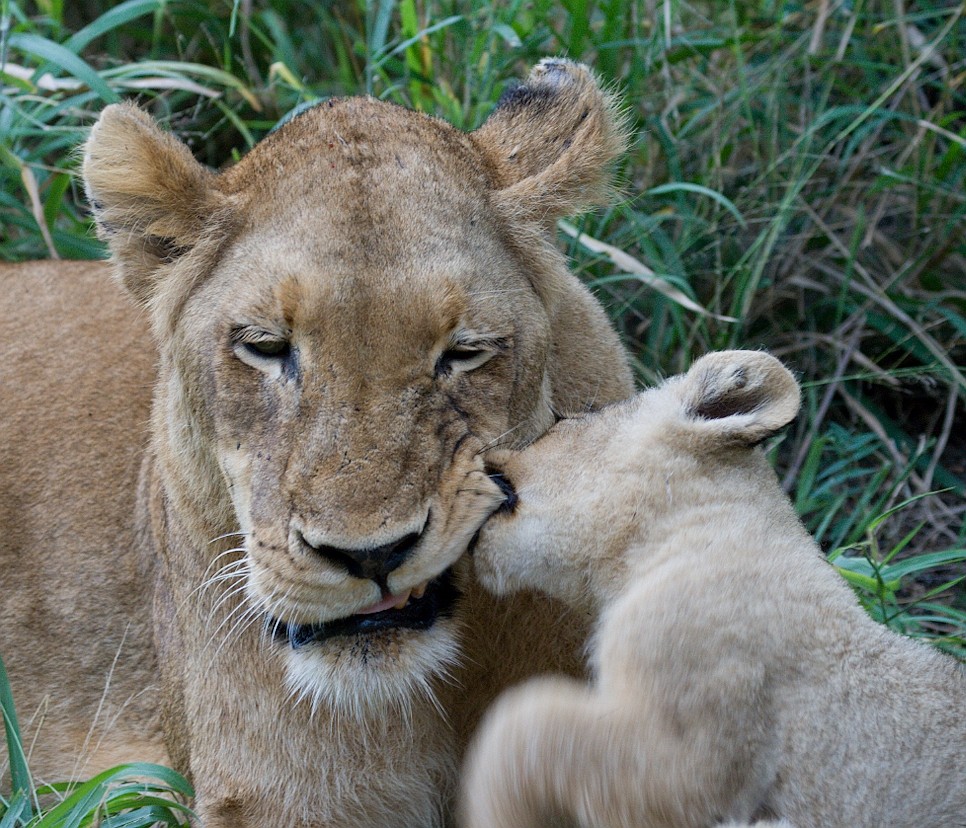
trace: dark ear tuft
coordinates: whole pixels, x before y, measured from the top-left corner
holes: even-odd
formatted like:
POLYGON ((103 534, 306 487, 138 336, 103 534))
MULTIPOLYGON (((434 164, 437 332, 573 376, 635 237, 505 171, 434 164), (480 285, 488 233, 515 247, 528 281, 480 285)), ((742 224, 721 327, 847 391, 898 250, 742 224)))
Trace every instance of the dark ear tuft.
POLYGON ((516 220, 534 220, 547 223, 607 200, 611 194, 611 164, 626 151, 629 138, 626 123, 615 98, 603 90, 595 77, 587 67, 564 59, 546 57, 533 69, 526 83, 507 89, 491 116, 471 137, 490 165, 495 187, 495 201, 516 220))
POLYGON ((504 116, 524 108, 530 108, 532 113, 539 114, 542 109, 550 105, 555 95, 553 88, 547 85, 540 86, 526 85, 521 82, 514 82, 502 94, 494 110, 504 116))

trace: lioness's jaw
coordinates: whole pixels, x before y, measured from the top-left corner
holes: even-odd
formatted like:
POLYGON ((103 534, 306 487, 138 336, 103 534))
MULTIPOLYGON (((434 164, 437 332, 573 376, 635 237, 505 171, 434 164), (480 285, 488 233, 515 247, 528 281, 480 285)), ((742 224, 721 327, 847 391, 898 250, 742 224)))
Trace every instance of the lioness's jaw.
POLYGON ((313 711, 322 710, 359 721, 384 721, 387 715, 408 719, 415 704, 429 703, 436 706, 439 681, 446 681, 461 661, 458 622, 447 616, 425 630, 395 630, 385 635, 381 646, 365 634, 341 638, 340 642, 285 650, 286 684, 294 700, 309 705, 313 711))

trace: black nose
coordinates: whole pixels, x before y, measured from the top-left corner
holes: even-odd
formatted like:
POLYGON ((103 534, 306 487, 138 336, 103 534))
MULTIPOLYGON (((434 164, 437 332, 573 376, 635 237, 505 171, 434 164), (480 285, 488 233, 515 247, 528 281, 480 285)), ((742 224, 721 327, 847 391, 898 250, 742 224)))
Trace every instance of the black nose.
POLYGON ((322 557, 334 564, 343 567, 351 576, 381 582, 405 561, 417 544, 421 536, 421 532, 413 532, 395 540, 377 547, 360 549, 349 549, 326 545, 315 546, 305 543, 322 557))

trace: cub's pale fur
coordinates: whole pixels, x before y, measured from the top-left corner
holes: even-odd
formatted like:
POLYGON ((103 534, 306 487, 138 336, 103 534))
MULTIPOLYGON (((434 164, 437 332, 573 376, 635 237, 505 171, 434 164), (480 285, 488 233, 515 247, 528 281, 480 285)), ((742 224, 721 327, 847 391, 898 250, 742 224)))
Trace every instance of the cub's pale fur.
POLYGON ((0 647, 11 674, 35 771, 42 779, 84 774, 125 759, 168 759, 192 777, 205 828, 438 825, 446 816, 466 735, 497 690, 537 669, 579 667, 580 625, 560 628, 552 602, 531 596, 504 607, 471 583, 463 557, 468 541, 503 496, 484 471, 482 452, 488 444, 529 442, 551 425, 555 411, 582 410, 627 397, 632 388, 625 356, 600 307, 571 273, 554 245, 555 219, 606 196, 609 166, 627 141, 614 104, 583 66, 547 59, 504 98, 481 129, 466 135, 443 122, 371 99, 330 100, 290 120, 233 167, 217 175, 197 164, 186 147, 130 104, 106 108, 85 145, 84 178, 100 231, 110 244, 115 284, 103 264, 43 263, 4 269, 0 286, 0 647))
POLYGON ((484 584, 499 594, 535 587, 599 618, 591 647, 595 678, 590 687, 562 678, 535 680, 504 695, 485 720, 468 764, 464 806, 467 828, 511 828, 556 824, 617 828, 710 826, 724 820, 781 819, 801 828, 943 828, 966 825, 966 673, 956 661, 873 623, 801 525, 757 444, 793 419, 799 407, 799 388, 790 373, 767 353, 736 351, 706 355, 689 372, 631 400, 559 425, 526 450, 492 458, 518 492, 516 510, 489 519, 475 552, 476 569, 484 584))

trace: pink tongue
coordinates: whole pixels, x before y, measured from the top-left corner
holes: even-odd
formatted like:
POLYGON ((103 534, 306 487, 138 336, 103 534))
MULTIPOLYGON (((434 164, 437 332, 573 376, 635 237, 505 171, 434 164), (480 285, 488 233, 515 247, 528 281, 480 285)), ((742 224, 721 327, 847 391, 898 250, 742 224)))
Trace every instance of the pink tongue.
POLYGON ((398 595, 394 596, 390 594, 378 602, 355 613, 361 615, 378 613, 393 607, 399 601, 402 596, 398 595))

